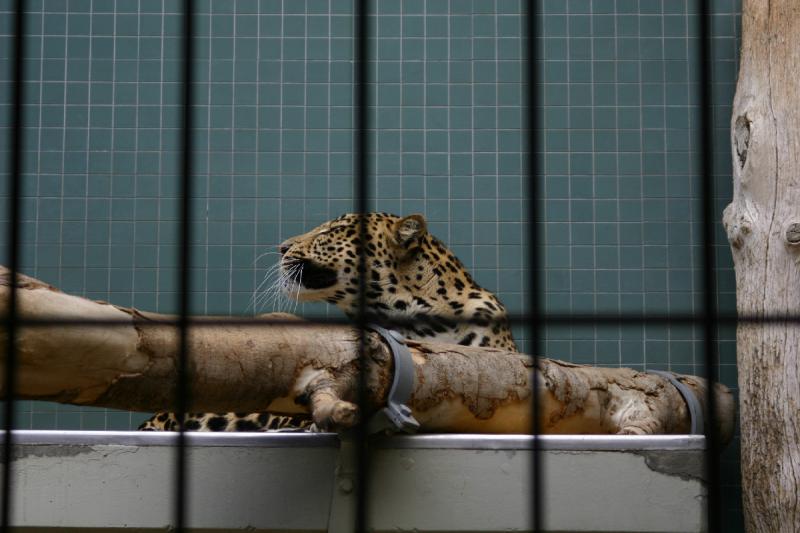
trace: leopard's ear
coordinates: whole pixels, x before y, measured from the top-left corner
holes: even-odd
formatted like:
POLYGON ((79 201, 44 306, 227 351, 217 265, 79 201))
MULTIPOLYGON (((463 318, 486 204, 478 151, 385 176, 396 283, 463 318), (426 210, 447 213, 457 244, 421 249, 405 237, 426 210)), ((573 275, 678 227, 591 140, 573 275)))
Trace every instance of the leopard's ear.
POLYGON ((402 218, 395 223, 394 228, 394 239, 396 244, 401 248, 408 249, 427 233, 427 224, 422 214, 413 214, 402 218))

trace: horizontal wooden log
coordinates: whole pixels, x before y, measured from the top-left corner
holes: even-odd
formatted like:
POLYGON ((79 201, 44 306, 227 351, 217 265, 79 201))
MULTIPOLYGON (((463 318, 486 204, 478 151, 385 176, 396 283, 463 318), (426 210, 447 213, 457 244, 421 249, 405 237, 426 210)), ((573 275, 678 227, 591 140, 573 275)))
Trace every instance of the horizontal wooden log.
MULTIPOLYGON (((533 378, 539 379, 541 430, 547 433, 649 434, 688 433, 690 425, 688 410, 678 391, 665 378, 624 368, 598 368, 541 358, 536 374, 532 356, 495 349, 408 340, 414 363, 415 379, 413 395, 409 403, 424 432, 530 433, 531 429, 533 378)), ((25 323, 18 331, 18 398, 146 411, 173 410, 176 391, 179 331, 173 317, 126 308, 69 295, 30 277, 18 276, 18 314, 25 323), (103 324, 89 325, 46 324, 47 320, 101 320, 103 324)), ((359 332, 350 326, 309 324, 287 314, 269 314, 247 319, 203 317, 192 320, 189 332, 189 378, 191 411, 269 411, 277 413, 311 412, 317 424, 334 429, 347 428, 357 421, 356 397, 359 369, 359 332)), ((393 375, 391 352, 377 334, 366 335, 367 409, 372 411, 385 404, 393 375)), ((734 422, 733 399, 728 389, 716 384, 717 430, 724 441, 731 438, 734 422)), ((702 378, 682 375, 678 378, 705 402, 706 382, 702 378)), ((0 272, 0 312, 6 313, 10 288, 8 271, 0 272)))

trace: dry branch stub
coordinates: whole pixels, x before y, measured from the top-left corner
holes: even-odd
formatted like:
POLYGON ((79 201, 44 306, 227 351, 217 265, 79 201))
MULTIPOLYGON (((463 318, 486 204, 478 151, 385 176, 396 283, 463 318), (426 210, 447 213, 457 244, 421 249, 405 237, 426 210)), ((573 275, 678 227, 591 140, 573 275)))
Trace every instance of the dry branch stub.
MULTIPOLYGON (((532 378, 540 379, 542 432, 550 433, 645 434, 688 433, 691 422, 685 402, 673 385, 661 377, 624 368, 598 368, 541 358, 536 374, 532 356, 496 349, 407 340, 414 366, 414 388, 408 404, 424 432, 530 433, 532 378)), ((19 332, 19 398, 157 412, 173 408, 178 351, 178 329, 164 322, 173 318, 69 295, 30 277, 19 277, 19 310, 22 320, 42 319, 118 321, 119 325, 50 325, 22 326, 19 332)), ((358 414, 355 404, 359 368, 357 331, 349 326, 304 323, 292 315, 272 314, 255 317, 263 326, 235 322, 213 323, 213 316, 194 319, 189 333, 189 378, 193 393, 192 411, 269 411, 277 413, 310 412, 320 426, 337 430, 353 426, 358 414)), ((367 409, 373 411, 385 405, 393 376, 393 359, 389 348, 378 334, 367 335, 367 409)), ((733 401, 729 390, 717 384, 718 428, 722 441, 729 440, 733 427, 733 401)), ((699 377, 677 376, 704 402, 706 382, 699 377)), ((7 303, 8 276, 0 273, 0 305, 7 303)))

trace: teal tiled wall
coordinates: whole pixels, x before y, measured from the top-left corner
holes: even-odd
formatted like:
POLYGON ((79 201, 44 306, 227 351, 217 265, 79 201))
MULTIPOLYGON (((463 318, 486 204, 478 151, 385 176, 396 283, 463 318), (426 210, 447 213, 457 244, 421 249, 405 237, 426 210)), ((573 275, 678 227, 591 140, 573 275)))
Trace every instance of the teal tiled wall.
MULTIPOLYGON (((696 2, 681 0, 546 0, 541 3, 541 145, 536 156, 542 171, 542 303, 550 312, 694 312, 700 305, 699 125, 696 2)), ((156 311, 176 309, 180 92, 180 3, 176 0, 29 0, 25 66, 25 144, 22 270, 73 293, 156 311)), ((353 208, 353 4, 346 0, 197 0, 194 96, 195 176, 192 307, 196 313, 245 314, 289 305, 254 296, 276 260, 274 244, 353 208)), ((520 0, 380 0, 373 2, 370 95, 372 208, 398 213, 424 212, 433 231, 449 243, 482 284, 496 291, 512 312, 525 312, 527 220, 523 112, 526 93, 520 0)), ((545 331, 544 355, 583 363, 703 373, 700 331, 687 326, 552 326, 545 331)), ((717 218, 730 196, 728 123, 736 71, 739 1, 715 0, 713 29, 717 218)), ((38 428, 124 429, 135 427, 144 415, 20 401, 20 426, 38 428)), ((0 136, 5 148, 9 133, 10 0, 0 0, 0 136)), ((727 450, 723 469, 730 521, 725 531, 739 530, 737 442, 727 450)), ((723 310, 734 310, 734 286, 726 240, 717 228, 718 300, 723 310)), ((734 335, 727 329, 721 330, 719 378, 731 387, 736 384, 734 335)), ((306 306, 300 312, 326 315, 326 306, 306 306)))

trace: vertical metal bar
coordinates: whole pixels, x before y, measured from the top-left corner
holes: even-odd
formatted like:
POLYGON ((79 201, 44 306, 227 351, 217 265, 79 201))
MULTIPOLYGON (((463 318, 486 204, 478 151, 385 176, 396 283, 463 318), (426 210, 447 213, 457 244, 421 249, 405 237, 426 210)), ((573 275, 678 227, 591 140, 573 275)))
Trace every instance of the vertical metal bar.
POLYGON ((23 128, 22 85, 24 50, 24 22, 23 1, 17 0, 15 7, 12 78, 14 83, 11 121, 12 129, 9 139, 9 186, 8 206, 9 220, 7 228, 9 275, 11 282, 11 288, 5 324, 7 335, 5 378, 4 429, 2 507, 2 531, 10 531, 12 482, 11 472, 12 468, 13 429, 15 424, 16 359, 17 307, 16 275, 19 267, 18 253, 20 236, 20 200, 23 128))
POLYGON ((16 382, 16 341, 18 324, 16 278, 19 265, 20 221, 21 212, 20 205, 23 140, 23 72, 25 20, 22 0, 17 0, 15 7, 14 34, 12 51, 13 63, 12 77, 13 81, 12 100, 11 134, 9 138, 9 189, 8 206, 9 219, 7 228, 8 250, 8 262, 11 290, 9 294, 8 309, 4 324, 7 336, 4 389, 5 393, 4 416, 4 431, 1 526, 3 532, 10 531, 11 523, 12 489, 12 455, 16 382))
POLYGON ((193 4, 192 0, 183 0, 183 52, 182 95, 183 101, 181 182, 179 284, 179 340, 178 381, 176 389, 176 413, 178 420, 178 435, 176 464, 175 527, 179 533, 185 530, 188 504, 186 496, 187 478, 186 442, 184 416, 190 404, 190 389, 188 381, 188 346, 189 292, 191 288, 191 261, 190 254, 191 232, 192 164, 192 108, 193 4))
MULTIPOLYGON (((528 142, 528 188, 527 192, 528 208, 528 266, 529 270, 527 294, 528 312, 530 319, 528 323, 530 338, 530 352, 534 355, 535 366, 538 370, 542 316, 540 305, 539 225, 538 190, 540 183, 539 162, 536 156, 539 142, 538 119, 539 85, 537 61, 539 57, 538 42, 538 0, 532 0, 523 3, 527 6, 526 20, 527 30, 527 48, 526 61, 528 90, 527 94, 526 111, 528 142)), ((539 383, 535 374, 532 389, 532 444, 531 487, 533 491, 531 505, 531 520, 533 532, 541 531, 543 523, 542 510, 543 473, 539 437, 540 430, 539 415, 540 406, 539 397, 539 383)))
POLYGON ((710 13, 708 0, 699 0, 700 33, 699 38, 700 123, 701 148, 702 194, 702 230, 703 314, 705 375, 708 381, 707 406, 708 412, 708 422, 705 426, 706 448, 705 466, 707 478, 708 499, 707 508, 708 532, 721 532, 720 515, 719 444, 715 433, 716 423, 716 402, 713 392, 717 368, 716 345, 716 322, 717 318, 714 237, 713 135, 712 80, 711 68, 710 13))
MULTIPOLYGON (((361 215, 359 219, 358 276, 358 303, 356 320, 359 333, 359 359, 360 365, 358 395, 360 413, 364 414, 367 405, 365 365, 367 361, 365 351, 366 319, 366 246, 367 228, 365 215, 367 211, 368 187, 368 71, 368 0, 356 0, 355 49, 355 116, 355 181, 356 211, 361 215)), ((356 474, 357 474, 356 497, 355 531, 362 532, 367 531, 367 513, 368 497, 367 476, 369 465, 369 454, 366 418, 362 416, 355 432, 356 474)))

